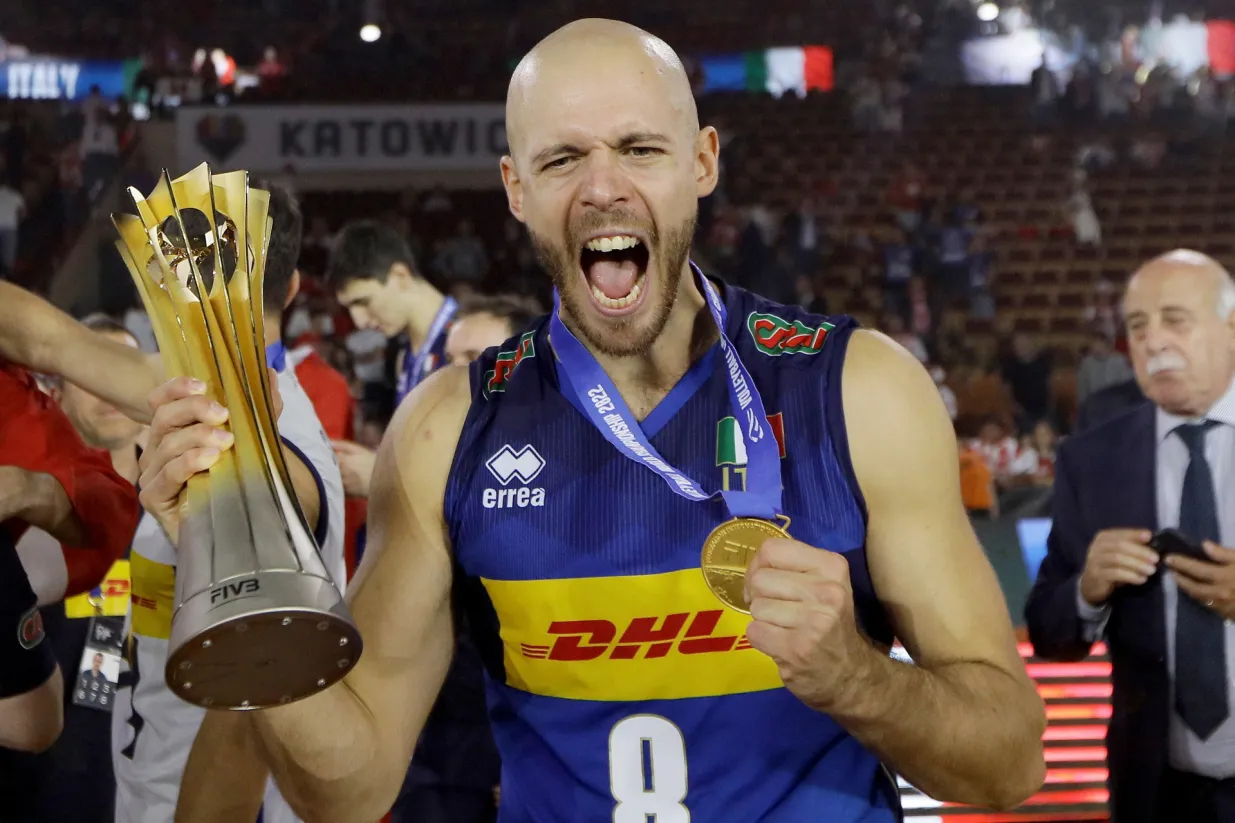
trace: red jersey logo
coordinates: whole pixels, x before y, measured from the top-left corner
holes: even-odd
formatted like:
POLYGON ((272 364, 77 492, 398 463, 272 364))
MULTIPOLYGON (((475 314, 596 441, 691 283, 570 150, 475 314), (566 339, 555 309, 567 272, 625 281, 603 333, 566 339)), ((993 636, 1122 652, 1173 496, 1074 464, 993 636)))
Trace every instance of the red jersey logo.
POLYGON ((45 637, 43 619, 36 605, 20 618, 18 622, 17 632, 19 644, 26 650, 34 649, 45 637))

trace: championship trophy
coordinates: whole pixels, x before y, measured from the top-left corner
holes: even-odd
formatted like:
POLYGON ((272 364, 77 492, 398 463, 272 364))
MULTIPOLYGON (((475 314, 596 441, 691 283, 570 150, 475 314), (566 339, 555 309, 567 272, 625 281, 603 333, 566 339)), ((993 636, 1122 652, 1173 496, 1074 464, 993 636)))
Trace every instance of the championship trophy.
POLYGON ((151 320, 168 377, 188 375, 205 384, 207 397, 227 407, 234 442, 208 471, 193 475, 182 495, 174 608, 165 675, 169 687, 182 699, 205 708, 258 709, 299 700, 332 685, 350 671, 361 654, 361 638, 320 554, 296 495, 281 446, 273 410, 264 341, 262 306, 263 274, 271 233, 268 192, 249 187, 247 171, 215 174, 204 164, 174 181, 166 171, 148 197, 130 188, 139 215, 112 215, 121 239, 117 242, 151 320))

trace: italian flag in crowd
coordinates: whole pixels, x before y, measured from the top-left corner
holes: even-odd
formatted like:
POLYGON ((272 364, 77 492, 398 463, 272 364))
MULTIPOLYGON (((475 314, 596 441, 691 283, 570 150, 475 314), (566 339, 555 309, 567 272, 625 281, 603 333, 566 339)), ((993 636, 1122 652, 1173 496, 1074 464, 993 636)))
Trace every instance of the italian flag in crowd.
MULTIPOLYGON (((721 466, 725 465, 744 466, 748 461, 745 439, 741 428, 734 417, 727 417, 718 422, 716 457, 716 465, 721 466)), ((782 460, 786 455, 783 428, 783 417, 781 413, 768 416, 769 425, 778 445, 779 455, 782 460)))
POLYGON ((829 91, 834 87, 832 50, 824 46, 781 47, 737 54, 704 56, 699 61, 703 76, 702 93, 724 91, 750 91, 771 94, 778 98, 789 92, 803 98, 810 90, 829 91))

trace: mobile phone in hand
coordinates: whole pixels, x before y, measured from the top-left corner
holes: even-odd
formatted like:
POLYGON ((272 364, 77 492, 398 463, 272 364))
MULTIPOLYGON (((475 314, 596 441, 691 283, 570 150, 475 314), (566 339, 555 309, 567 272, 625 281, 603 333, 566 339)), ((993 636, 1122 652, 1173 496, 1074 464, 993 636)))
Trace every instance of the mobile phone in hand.
POLYGON ((1176 554, 1206 562, 1212 562, 1212 560, 1204 550, 1201 544, 1188 537, 1176 529, 1162 529, 1153 535, 1148 545, 1162 556, 1176 554))

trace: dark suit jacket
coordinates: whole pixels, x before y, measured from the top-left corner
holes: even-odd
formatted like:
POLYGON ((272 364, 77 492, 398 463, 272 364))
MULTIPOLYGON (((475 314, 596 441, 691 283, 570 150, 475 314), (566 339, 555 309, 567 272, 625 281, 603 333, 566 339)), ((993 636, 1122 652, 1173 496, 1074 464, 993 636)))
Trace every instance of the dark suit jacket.
POLYGON ((1134 379, 1106 387, 1088 396, 1078 409, 1078 418, 1074 435, 1086 431, 1120 415, 1132 408, 1148 401, 1134 379))
MULTIPOLYGON (((1065 440, 1057 456, 1051 531, 1047 554, 1026 605, 1027 626, 1036 656, 1055 660, 1079 660, 1091 652, 1077 608, 1077 588, 1091 541, 1101 530, 1115 528, 1157 529, 1155 407, 1146 403, 1091 430, 1065 440)), ((1158 791, 1167 760, 1167 743, 1170 712, 1163 595, 1157 576, 1143 586, 1117 588, 1105 634, 1113 669, 1113 710, 1107 738, 1112 814, 1116 823, 1147 823, 1155 818, 1158 791)))

